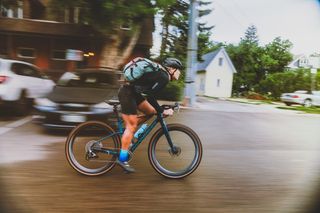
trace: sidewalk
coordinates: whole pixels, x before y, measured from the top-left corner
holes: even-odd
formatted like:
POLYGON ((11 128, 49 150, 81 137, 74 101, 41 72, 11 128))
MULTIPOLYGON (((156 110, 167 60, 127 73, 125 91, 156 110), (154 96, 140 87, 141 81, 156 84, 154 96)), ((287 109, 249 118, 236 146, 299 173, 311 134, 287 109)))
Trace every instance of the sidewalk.
MULTIPOLYGON (((190 107, 191 106, 184 106, 183 100, 178 102, 179 103, 181 108, 185 108, 204 109, 208 109, 213 106, 207 104, 213 103, 220 100, 223 101, 227 101, 241 103, 257 105, 267 105, 276 107, 279 106, 286 106, 281 102, 269 102, 261 100, 257 100, 242 98, 219 98, 201 97, 197 96, 195 101, 194 106, 190 107)), ((171 101, 159 100, 159 103, 160 105, 165 104, 171 105, 176 103, 176 101, 171 101)))

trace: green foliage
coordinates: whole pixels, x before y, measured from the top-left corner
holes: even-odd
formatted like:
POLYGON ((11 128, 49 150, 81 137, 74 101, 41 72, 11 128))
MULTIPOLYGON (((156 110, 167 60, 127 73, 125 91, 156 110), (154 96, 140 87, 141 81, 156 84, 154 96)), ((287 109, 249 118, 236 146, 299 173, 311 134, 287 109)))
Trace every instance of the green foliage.
POLYGON ((250 25, 247 29, 245 33, 245 37, 243 38, 241 38, 241 40, 240 44, 242 44, 250 46, 258 46, 259 40, 257 33, 257 29, 254 25, 250 25))
POLYGON ((310 70, 306 69, 300 69, 298 70, 282 72, 278 72, 271 74, 267 75, 266 79, 262 80, 260 84, 256 89, 257 91, 266 94, 270 93, 269 94, 274 98, 279 98, 282 93, 289 92, 293 92, 297 90, 310 90, 311 86, 311 77, 310 70))
MULTIPOLYGON (((174 55, 179 58, 183 60, 186 56, 188 34, 189 24, 189 11, 190 1, 184 0, 171 1, 169 0, 167 5, 163 5, 163 7, 159 9, 159 13, 162 17, 162 21, 161 19, 163 29, 161 34, 162 38, 160 56, 158 56, 162 59, 168 56, 174 55)), ((199 52, 200 57, 205 51, 203 49, 211 45, 211 42, 209 38, 211 34, 210 30, 214 27, 209 26, 205 23, 200 22, 198 26, 198 42, 199 52)), ((212 3, 201 0, 199 3, 201 6, 199 10, 199 17, 201 17, 210 14, 211 10, 204 7, 212 3)))
POLYGON ((320 108, 318 107, 309 107, 299 106, 296 106, 292 107, 278 107, 276 108, 290 110, 301 111, 306 113, 315 114, 320 114, 320 108))
POLYGON ((65 8, 72 7, 81 7, 81 18, 83 23, 87 23, 95 28, 99 31, 105 32, 112 30, 116 28, 122 24, 134 23, 141 21, 141 19, 149 15, 153 15, 156 11, 152 5, 149 0, 132 0, 128 1, 122 0, 110 0, 106 1, 98 0, 51 0, 51 6, 57 11, 65 8))
MULTIPOLYGON (((162 31, 161 35, 162 37, 160 55, 157 60, 161 61, 167 57, 176 57, 180 59, 186 65, 187 54, 189 21, 189 11, 190 1, 186 0, 180 0, 172 1, 168 0, 168 5, 162 4, 162 8, 159 8, 159 13, 162 17, 162 31)), ((211 34, 210 30, 214 27, 209 26, 205 23, 199 23, 198 28, 198 59, 201 60, 201 56, 206 53, 212 45, 210 39, 211 34)), ((206 7, 211 3, 208 1, 200 0, 199 3, 200 7, 199 12, 200 17, 207 15, 212 11, 206 7)), ((185 73, 183 71, 179 81, 184 81, 185 73)), ((157 1, 158 3, 161 1, 157 1)))
POLYGON ((281 40, 281 38, 280 37, 276 37, 272 42, 266 45, 264 49, 263 60, 264 69, 269 73, 274 73, 283 70, 283 69, 292 59, 292 54, 288 51, 292 48, 292 43, 288 40, 281 40))
POLYGON ((175 81, 171 81, 163 90, 158 93, 157 98, 157 99, 164 100, 175 101, 179 101, 182 99, 184 84, 181 82, 175 81))
POLYGON ((292 60, 292 56, 290 52, 290 48, 292 47, 292 43, 288 40, 283 40, 279 37, 275 38, 272 42, 264 46, 259 45, 259 40, 257 34, 257 28, 254 26, 249 26, 244 36, 238 45, 234 45, 230 44, 228 45, 220 43, 214 45, 213 49, 220 46, 225 46, 226 49, 237 71, 234 77, 233 91, 234 93, 250 91, 250 90, 255 89, 261 90, 259 84, 265 79, 268 74, 279 72, 284 72, 286 65, 292 60))

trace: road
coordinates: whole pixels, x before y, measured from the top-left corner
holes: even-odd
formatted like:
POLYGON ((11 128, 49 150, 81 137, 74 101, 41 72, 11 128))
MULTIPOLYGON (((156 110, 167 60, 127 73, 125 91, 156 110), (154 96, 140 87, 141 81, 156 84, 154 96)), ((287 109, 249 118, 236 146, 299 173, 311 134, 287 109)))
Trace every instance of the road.
POLYGON ((109 173, 98 177, 87 177, 74 172, 66 161, 64 154, 65 134, 49 134, 38 125, 34 124, 30 116, 22 118, 0 119, 0 161, 2 185, 1 201, 3 206, 11 212, 73 212, 215 212, 220 213, 308 212, 317 192, 320 174, 319 145, 319 132, 320 120, 318 115, 309 115, 276 109, 266 105, 253 105, 217 100, 201 100, 194 109, 185 108, 167 122, 180 122, 193 128, 200 136, 204 149, 203 159, 197 171, 187 178, 180 180, 171 180, 162 177, 151 168, 146 152, 147 142, 139 147, 132 162, 137 172, 133 174, 124 174, 120 168, 116 167, 109 173))

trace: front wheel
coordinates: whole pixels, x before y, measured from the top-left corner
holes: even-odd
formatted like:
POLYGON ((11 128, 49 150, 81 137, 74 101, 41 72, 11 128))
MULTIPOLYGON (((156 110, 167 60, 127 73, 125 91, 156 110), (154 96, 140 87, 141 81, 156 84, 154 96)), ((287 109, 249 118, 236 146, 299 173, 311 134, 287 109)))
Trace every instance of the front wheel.
POLYGON ((77 171, 82 174, 90 176, 95 176, 103 174, 107 172, 112 169, 115 165, 115 161, 117 158, 117 153, 120 148, 120 138, 119 134, 116 134, 114 130, 106 124, 102 122, 96 121, 89 121, 84 123, 83 123, 74 128, 67 138, 65 146, 65 152, 67 160, 72 167, 77 171), (109 152, 96 151, 98 150, 108 150, 109 152))
POLYGON ((194 131, 188 127, 180 124, 168 124, 167 127, 172 141, 174 145, 174 150, 171 149, 168 142, 163 130, 161 128, 155 132, 151 139, 148 150, 148 154, 150 162, 153 167, 157 172, 166 177, 175 179, 182 178, 186 177, 196 170, 200 163, 202 158, 202 145, 200 139, 194 131))
POLYGON ((304 107, 311 107, 312 105, 312 101, 310 99, 306 99, 303 104, 304 107))

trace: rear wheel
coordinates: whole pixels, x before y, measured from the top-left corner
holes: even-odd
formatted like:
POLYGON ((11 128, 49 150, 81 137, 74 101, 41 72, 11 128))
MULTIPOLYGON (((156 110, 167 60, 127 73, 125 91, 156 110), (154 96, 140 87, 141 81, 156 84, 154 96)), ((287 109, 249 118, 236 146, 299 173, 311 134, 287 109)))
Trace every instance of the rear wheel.
POLYGON ((196 170, 200 163, 202 158, 202 145, 200 139, 194 131, 188 127, 180 124, 170 124, 167 126, 171 138, 174 145, 174 149, 172 150, 169 145, 166 137, 162 129, 159 129, 153 136, 150 142, 148 150, 148 154, 150 162, 153 167, 157 172, 166 177, 175 179, 182 178, 186 177, 196 170))
POLYGON ((102 122, 96 121, 90 121, 83 123, 76 127, 72 131, 69 135, 66 141, 65 148, 65 152, 67 160, 72 167, 78 172, 85 175, 91 176, 95 176, 103 174, 109 171, 115 166, 115 162, 117 158, 117 154, 110 154, 94 151, 96 149, 104 149, 111 150, 115 153, 119 152, 120 146, 120 138, 118 134, 114 134, 115 132, 111 127, 106 124, 102 122), (105 137, 109 135, 113 135, 107 138, 105 137))
POLYGON ((286 107, 287 106, 291 106, 292 104, 293 103, 285 102, 286 107))

